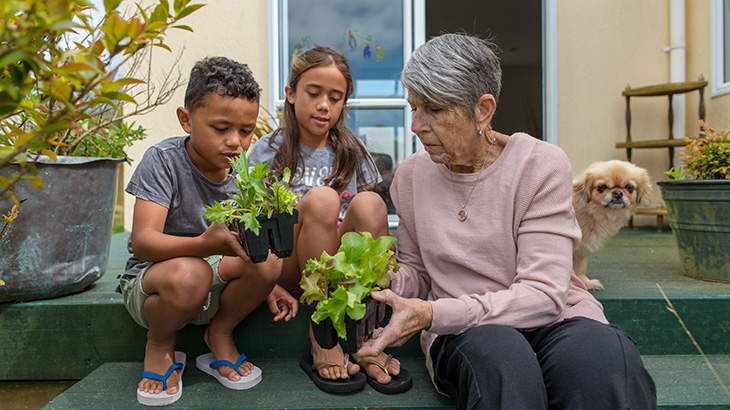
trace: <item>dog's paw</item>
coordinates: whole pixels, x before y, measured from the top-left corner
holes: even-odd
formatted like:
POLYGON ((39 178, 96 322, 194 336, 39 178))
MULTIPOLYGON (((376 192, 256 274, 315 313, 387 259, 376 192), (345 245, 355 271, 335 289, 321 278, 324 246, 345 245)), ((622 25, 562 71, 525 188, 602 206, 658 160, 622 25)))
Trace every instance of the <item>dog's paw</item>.
POLYGON ((604 290, 604 287, 600 281, 596 279, 589 279, 587 284, 586 285, 587 289, 590 290, 604 290))

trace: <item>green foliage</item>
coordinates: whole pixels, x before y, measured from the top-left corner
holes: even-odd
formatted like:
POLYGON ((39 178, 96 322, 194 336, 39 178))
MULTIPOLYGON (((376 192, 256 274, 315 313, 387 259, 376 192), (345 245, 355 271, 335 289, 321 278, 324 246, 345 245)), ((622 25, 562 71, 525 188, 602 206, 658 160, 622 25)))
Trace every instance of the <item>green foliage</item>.
POLYGON ((707 123, 701 122, 702 131, 700 133, 700 137, 695 139, 685 138, 688 143, 678 154, 684 163, 684 169, 689 177, 685 179, 710 180, 717 180, 730 179, 730 129, 718 131, 709 127, 707 123))
POLYGON ((677 180, 686 180, 690 179, 690 176, 685 172, 684 167, 681 166, 677 168, 673 168, 669 171, 664 171, 664 174, 668 175, 670 179, 677 180))
POLYGON ((244 222, 246 229, 258 234, 261 226, 256 218, 260 215, 265 215, 270 218, 273 213, 292 213, 300 194, 295 194, 288 188, 292 172, 286 167, 281 178, 270 172, 268 162, 256 163, 252 168, 245 151, 240 147, 238 157, 229 159, 236 173, 234 180, 239 191, 231 196, 232 202, 216 202, 211 206, 207 206, 204 215, 207 219, 222 225, 240 221, 244 222))
MULTIPOLYGON (((68 154, 75 156, 116 158, 126 158, 125 149, 137 141, 146 139, 146 131, 141 125, 134 129, 135 122, 128 124, 123 122, 118 126, 111 124, 105 128, 98 131, 94 138, 87 138, 81 139, 68 154)), ((97 121, 90 119, 87 121, 81 122, 83 127, 88 127, 87 123, 93 124, 97 121)))
POLYGON ((346 339, 345 322, 345 314, 355 321, 363 318, 367 306, 362 302, 374 290, 378 290, 388 287, 390 283, 390 268, 396 273, 399 268, 391 248, 396 240, 393 236, 383 236, 374 241, 369 232, 360 233, 348 232, 343 235, 342 243, 334 257, 323 251, 319 260, 313 259, 308 260, 300 282, 303 293, 300 299, 309 304, 318 304, 311 320, 317 323, 330 318, 340 338, 346 339))
POLYGON ((202 4, 191 4, 191 0, 174 0, 171 5, 168 0, 161 0, 148 11, 137 5, 135 15, 123 16, 117 9, 122 0, 105 0, 102 20, 97 26, 91 17, 93 8, 87 0, 2 0, 0 6, 0 169, 17 162, 22 171, 0 179, 0 198, 9 194, 18 204, 13 188, 18 181, 25 180, 39 187, 43 181, 33 175, 35 171, 31 160, 33 155, 43 154, 55 159, 57 155, 106 153, 105 148, 117 153, 128 139, 138 137, 142 132, 118 124, 119 131, 107 130, 106 124, 120 120, 122 104, 138 105, 130 88, 145 82, 132 76, 133 70, 126 70, 124 75, 120 74, 121 68, 152 47, 171 50, 163 41, 167 29, 174 28, 192 31, 190 27, 179 24, 179 20, 200 8, 202 4))

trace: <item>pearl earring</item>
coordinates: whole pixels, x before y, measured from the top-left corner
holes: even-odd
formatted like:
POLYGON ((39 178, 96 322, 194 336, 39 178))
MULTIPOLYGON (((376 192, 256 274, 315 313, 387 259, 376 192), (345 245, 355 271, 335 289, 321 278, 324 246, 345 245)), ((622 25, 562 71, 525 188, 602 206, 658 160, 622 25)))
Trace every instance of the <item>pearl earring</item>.
POLYGON ((481 138, 483 136, 483 132, 482 129, 478 129, 478 136, 481 138))

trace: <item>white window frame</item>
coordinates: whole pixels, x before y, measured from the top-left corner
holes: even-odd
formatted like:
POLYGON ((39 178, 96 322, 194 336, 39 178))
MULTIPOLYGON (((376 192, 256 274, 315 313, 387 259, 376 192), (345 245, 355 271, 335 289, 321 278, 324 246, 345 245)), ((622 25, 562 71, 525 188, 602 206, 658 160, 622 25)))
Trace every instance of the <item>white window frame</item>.
MULTIPOLYGON (((286 39, 288 27, 284 19, 287 14, 286 10, 279 10, 279 0, 269 0, 269 42, 271 51, 269 55, 269 111, 273 113, 283 105, 284 101, 280 96, 279 69, 281 52, 278 34, 281 30, 286 39)), ((393 160, 398 164, 415 152, 414 148, 416 137, 410 132, 411 118, 407 97, 405 95, 401 98, 351 98, 348 102, 348 108, 352 109, 363 108, 402 108, 404 117, 404 127, 403 140, 404 152, 393 160)), ((403 35, 404 47, 403 64, 407 61, 415 47, 423 43, 425 18, 424 7, 424 0, 403 0, 403 35), (416 14, 420 13, 420 17, 416 14)), ((302 1, 300 0, 286 0, 282 2, 284 8, 289 1, 302 1)), ((289 73, 282 73, 283 76, 289 73)))
MULTIPOLYGON (((286 39, 288 27, 284 19, 287 14, 286 10, 280 10, 279 0, 268 0, 268 12, 269 26, 268 39, 270 47, 269 60, 269 99, 268 110, 273 113, 284 105, 284 99, 280 97, 279 69, 281 52, 280 48, 279 31, 286 39)), ((410 131, 412 119, 406 93, 402 98, 351 98, 348 102, 348 108, 352 109, 361 108, 373 109, 384 108, 401 108, 403 112, 404 123, 403 144, 404 149, 394 161, 398 164, 422 147, 416 136, 410 131)), ((404 46, 403 65, 409 59, 412 52, 415 48, 425 42, 425 0, 403 0, 403 36, 404 46)), ((398 219, 396 215, 388 215, 390 228, 397 227, 398 219)), ((286 7, 289 1, 302 1, 300 0, 285 0, 282 7, 286 7)), ((289 73, 282 73, 283 76, 289 73)))
POLYGON ((714 97, 730 93, 730 78, 726 82, 724 78, 725 68, 725 37, 724 33, 726 24, 724 17, 724 12, 725 0, 712 0, 711 7, 711 57, 712 61, 711 92, 712 97, 714 97))
POLYGON ((557 0, 542 0, 543 31, 542 39, 543 57, 543 128, 546 141, 554 145, 558 145, 558 95, 557 38, 557 0))

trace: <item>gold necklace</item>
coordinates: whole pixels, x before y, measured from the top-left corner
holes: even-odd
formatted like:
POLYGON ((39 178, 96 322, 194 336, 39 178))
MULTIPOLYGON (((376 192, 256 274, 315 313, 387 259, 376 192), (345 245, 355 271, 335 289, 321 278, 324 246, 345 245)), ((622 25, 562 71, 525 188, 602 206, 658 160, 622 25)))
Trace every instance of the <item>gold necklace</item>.
POLYGON ((451 183, 456 194, 457 198, 462 206, 460 210, 457 215, 458 220, 464 222, 468 217, 468 213, 466 208, 475 188, 479 181, 481 177, 481 173, 485 166, 496 140, 496 138, 492 130, 492 140, 488 151, 484 161, 480 169, 479 170, 479 174, 475 181, 467 198, 466 202, 462 202, 459 195, 458 190, 453 180, 453 173, 449 167, 449 170, 451 179, 451 183))

